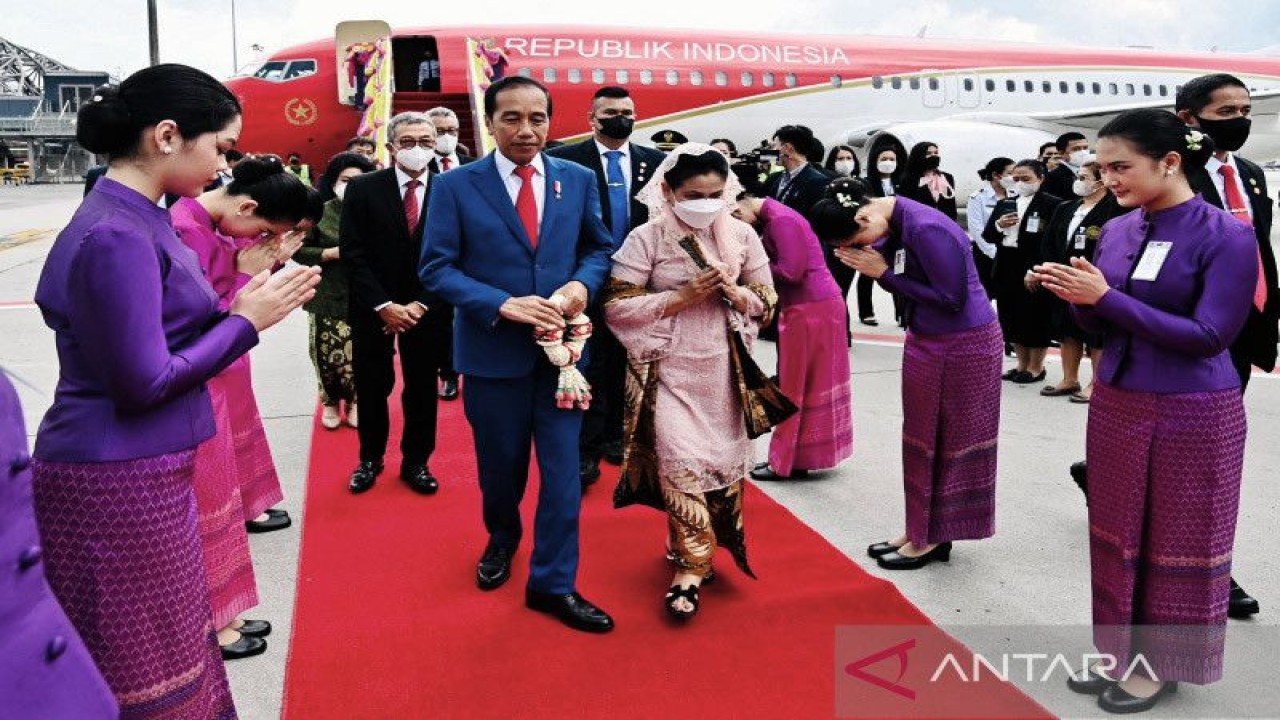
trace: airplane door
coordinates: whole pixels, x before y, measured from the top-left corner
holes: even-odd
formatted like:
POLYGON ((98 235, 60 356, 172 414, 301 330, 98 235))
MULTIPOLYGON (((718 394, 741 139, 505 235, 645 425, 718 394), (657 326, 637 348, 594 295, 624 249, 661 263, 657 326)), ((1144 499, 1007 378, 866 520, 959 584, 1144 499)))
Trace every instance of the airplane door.
POLYGON ((335 36, 338 102, 363 109, 366 103, 366 91, 369 78, 367 71, 374 62, 377 51, 375 44, 379 39, 391 37, 391 28, 385 21, 344 21, 337 24, 335 36))
POLYGON ((926 71, 921 80, 922 103, 925 107, 934 108, 940 108, 944 106, 946 101, 946 93, 943 82, 943 78, 940 74, 932 73, 926 71))
POLYGON ((956 94, 958 105, 964 108, 978 108, 981 103, 981 90, 980 79, 973 75, 965 74, 954 78, 956 85, 956 94))

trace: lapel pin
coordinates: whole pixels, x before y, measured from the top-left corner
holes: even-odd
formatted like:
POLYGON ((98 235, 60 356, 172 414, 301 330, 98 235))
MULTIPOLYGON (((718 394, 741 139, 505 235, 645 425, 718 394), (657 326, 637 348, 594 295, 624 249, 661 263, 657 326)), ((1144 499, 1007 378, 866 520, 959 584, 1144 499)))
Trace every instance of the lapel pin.
POLYGON ((561 184, 559 180, 555 180, 553 183, 553 190, 556 201, 557 200, 561 199, 561 184))
POLYGON ((1255 178, 1249 178, 1249 183, 1253 186, 1257 187, 1257 182, 1255 178))

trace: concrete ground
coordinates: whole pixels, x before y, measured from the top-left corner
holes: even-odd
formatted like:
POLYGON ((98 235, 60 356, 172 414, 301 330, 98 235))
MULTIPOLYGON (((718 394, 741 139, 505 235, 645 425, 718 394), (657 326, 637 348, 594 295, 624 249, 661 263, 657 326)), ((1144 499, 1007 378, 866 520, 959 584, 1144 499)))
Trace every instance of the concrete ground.
MULTIPOLYGON (((1086 652, 1090 611, 1086 522, 1083 498, 1067 476, 1067 465, 1083 457, 1083 436, 1087 407, 1037 395, 1038 386, 1004 386, 998 500, 998 534, 987 542, 958 544, 951 562, 915 572, 887 573, 863 555, 867 544, 896 536, 901 530, 900 395, 901 331, 893 326, 889 296, 877 289, 875 297, 881 328, 854 327, 861 336, 851 351, 856 446, 854 458, 839 468, 804 481, 762 484, 762 488, 869 572, 889 578, 937 624, 988 657, 1001 653, 1036 652, 1052 637, 1050 652, 1086 652)), ((1273 530, 1280 511, 1280 488, 1274 468, 1280 465, 1280 384, 1275 376, 1257 377, 1247 395, 1250 429, 1235 558, 1235 576, 1260 599, 1264 611, 1252 621, 1231 623, 1225 681, 1207 688, 1190 687, 1158 708, 1163 717, 1280 717, 1280 697, 1267 659, 1280 637, 1280 540, 1273 530)), ((57 376, 53 337, 29 302, 55 231, 71 216, 81 193, 75 186, 0 187, 0 366, 17 377, 30 435, 49 404, 57 376)), ((254 354, 255 387, 286 494, 285 506, 301 524, 313 404, 305 318, 300 312, 266 334, 254 354)), ((250 537, 263 604, 252 613, 276 625, 266 655, 228 664, 240 717, 251 720, 279 717, 292 616, 300 535, 295 529, 250 537)), ((1053 712, 1068 717, 1100 716, 1091 699, 1069 693, 1058 676, 1044 683, 1017 677, 1013 680, 1053 712)), ((772 365, 772 345, 761 344, 761 364, 772 365)), ((1049 380, 1057 379, 1059 365, 1049 365, 1049 380)), ((756 453, 763 459, 767 440, 761 440, 756 453)), ((353 630, 336 626, 338 635, 353 630)))

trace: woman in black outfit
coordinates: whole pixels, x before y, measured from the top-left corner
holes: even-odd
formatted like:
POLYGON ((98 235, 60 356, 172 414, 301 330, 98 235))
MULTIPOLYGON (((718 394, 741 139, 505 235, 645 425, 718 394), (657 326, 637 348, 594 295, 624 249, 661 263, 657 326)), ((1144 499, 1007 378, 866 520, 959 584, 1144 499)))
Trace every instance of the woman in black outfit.
POLYGON ((906 171, 898 187, 898 194, 936 209, 958 222, 958 213, 955 195, 955 181, 952 174, 940 171, 941 156, 938 146, 934 143, 925 141, 913 146, 908 156, 906 171))

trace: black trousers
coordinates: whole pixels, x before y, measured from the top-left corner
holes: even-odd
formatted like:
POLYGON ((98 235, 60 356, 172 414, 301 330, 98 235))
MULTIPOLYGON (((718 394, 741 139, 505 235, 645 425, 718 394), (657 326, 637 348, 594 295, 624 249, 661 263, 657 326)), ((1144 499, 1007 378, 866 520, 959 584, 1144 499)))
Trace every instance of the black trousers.
POLYGON ((454 308, 450 305, 441 304, 435 309, 442 314, 442 321, 450 330, 444 333, 442 340, 444 348, 444 360, 438 371, 439 380, 457 382, 460 376, 453 365, 453 337, 452 330, 454 319, 454 308))
POLYGON ((437 373, 448 361, 446 341, 452 328, 442 316, 430 312, 413 329, 398 335, 384 334, 382 321, 376 314, 352 311, 353 366, 359 411, 360 461, 380 462, 385 452, 390 430, 388 400, 395 385, 394 359, 398 346, 403 387, 400 398, 403 411, 404 427, 400 444, 403 465, 425 464, 435 449, 437 421, 437 373))
POLYGON ((588 460, 600 460, 607 444, 622 441, 625 404, 625 381, 627 369, 627 352, 606 325, 601 311, 595 309, 589 313, 593 324, 592 336, 588 342, 588 362, 583 373, 591 386, 592 399, 590 407, 584 413, 579 445, 582 458, 588 460))

